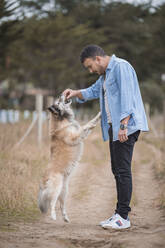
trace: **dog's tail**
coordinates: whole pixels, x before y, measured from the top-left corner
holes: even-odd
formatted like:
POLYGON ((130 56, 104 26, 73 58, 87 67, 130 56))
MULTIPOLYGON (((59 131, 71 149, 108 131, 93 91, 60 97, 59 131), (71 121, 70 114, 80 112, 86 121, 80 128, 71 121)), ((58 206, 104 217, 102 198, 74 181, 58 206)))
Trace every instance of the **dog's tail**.
POLYGON ((48 189, 46 188, 42 188, 42 186, 40 186, 38 197, 38 203, 39 209, 40 209, 42 213, 47 213, 48 209, 50 205, 50 197, 48 191, 48 189))

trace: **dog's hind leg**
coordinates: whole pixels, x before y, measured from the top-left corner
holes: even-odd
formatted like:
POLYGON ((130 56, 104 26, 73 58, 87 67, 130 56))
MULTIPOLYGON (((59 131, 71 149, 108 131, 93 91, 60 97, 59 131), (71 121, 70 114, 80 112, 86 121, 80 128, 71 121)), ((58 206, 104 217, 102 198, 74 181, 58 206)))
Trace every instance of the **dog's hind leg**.
POLYGON ((64 221, 69 222, 69 219, 66 212, 66 199, 68 191, 68 177, 64 177, 63 187, 61 191, 61 193, 59 197, 60 205, 61 210, 64 221))
POLYGON ((59 174, 57 175, 53 178, 53 186, 52 195, 51 199, 52 198, 50 203, 51 209, 51 216, 53 220, 56 220, 56 210, 55 212, 56 203, 61 192, 63 185, 63 176, 59 174))

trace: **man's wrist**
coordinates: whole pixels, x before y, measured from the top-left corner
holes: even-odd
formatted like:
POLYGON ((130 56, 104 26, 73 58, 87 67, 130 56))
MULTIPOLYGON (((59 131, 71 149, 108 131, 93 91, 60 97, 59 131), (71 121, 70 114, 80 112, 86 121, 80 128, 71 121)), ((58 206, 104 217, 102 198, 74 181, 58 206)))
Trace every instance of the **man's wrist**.
POLYGON ((127 117, 121 120, 120 125, 120 129, 123 130, 127 129, 128 122, 130 118, 130 116, 127 116, 127 117))
POLYGON ((127 124, 125 123, 120 123, 120 129, 123 130, 127 129, 127 124))
POLYGON ((82 100, 83 98, 81 91, 82 90, 77 90, 77 93, 76 91, 77 95, 76 93, 77 97, 82 100))

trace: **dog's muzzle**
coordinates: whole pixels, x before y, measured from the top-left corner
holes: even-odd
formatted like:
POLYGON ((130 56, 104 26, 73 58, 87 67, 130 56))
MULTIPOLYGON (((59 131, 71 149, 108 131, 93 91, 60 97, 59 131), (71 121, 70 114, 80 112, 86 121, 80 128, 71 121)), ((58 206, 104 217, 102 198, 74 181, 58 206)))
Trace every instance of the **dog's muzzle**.
POLYGON ((59 108, 58 108, 53 105, 49 107, 48 108, 48 109, 51 113, 56 114, 56 113, 60 114, 60 112, 59 108))

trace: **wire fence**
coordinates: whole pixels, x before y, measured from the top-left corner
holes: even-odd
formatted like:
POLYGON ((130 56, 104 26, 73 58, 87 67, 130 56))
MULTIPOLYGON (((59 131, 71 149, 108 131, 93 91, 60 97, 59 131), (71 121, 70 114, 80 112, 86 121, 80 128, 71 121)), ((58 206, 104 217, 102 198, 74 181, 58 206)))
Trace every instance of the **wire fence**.
MULTIPOLYGON (((9 109, 10 110, 0 109, 0 123, 7 124, 5 123, 9 123, 14 124, 19 122, 23 120, 32 120, 32 121, 36 120, 37 116, 37 111, 32 111, 26 110, 22 111, 9 109)), ((42 111, 41 116, 42 114, 42 119, 43 121, 47 120, 48 115, 46 111, 42 111)))

